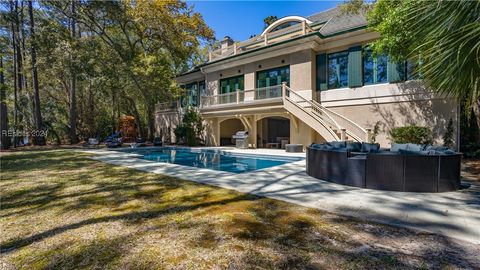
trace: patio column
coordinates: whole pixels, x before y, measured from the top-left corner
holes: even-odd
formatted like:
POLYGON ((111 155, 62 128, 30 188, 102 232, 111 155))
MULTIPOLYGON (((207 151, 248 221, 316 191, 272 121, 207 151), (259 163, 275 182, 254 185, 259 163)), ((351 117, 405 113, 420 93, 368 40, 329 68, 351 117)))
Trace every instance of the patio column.
POLYGON ((341 128, 341 140, 344 141, 346 140, 346 129, 345 128, 341 128))
POLYGON ((257 148, 257 127, 256 116, 254 115, 250 116, 252 117, 248 117, 249 120, 251 125, 251 129, 249 135, 251 147, 255 149, 257 148))

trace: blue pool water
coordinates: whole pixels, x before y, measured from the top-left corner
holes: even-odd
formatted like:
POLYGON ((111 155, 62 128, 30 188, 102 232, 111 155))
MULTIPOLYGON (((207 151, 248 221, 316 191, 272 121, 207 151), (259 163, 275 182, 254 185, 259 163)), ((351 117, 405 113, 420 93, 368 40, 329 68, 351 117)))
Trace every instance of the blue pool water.
POLYGON ((280 165, 300 160, 301 158, 251 155, 231 153, 225 151, 200 149, 161 147, 163 148, 151 149, 138 149, 130 150, 127 152, 141 155, 143 159, 165 163, 169 163, 200 168, 206 168, 220 171, 224 171, 234 173, 243 173, 280 165))

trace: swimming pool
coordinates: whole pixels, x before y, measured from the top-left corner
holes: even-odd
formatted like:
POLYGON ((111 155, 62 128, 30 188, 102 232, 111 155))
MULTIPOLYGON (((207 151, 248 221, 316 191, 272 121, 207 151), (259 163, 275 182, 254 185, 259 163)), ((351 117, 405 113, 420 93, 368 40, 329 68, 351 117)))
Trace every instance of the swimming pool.
POLYGON ((169 163, 193 167, 209 169, 234 173, 242 173, 271 167, 302 160, 302 158, 292 157, 284 157, 257 155, 239 154, 219 150, 205 149, 177 148, 169 147, 161 147, 163 148, 151 149, 142 149, 124 150, 124 151, 137 154, 144 159, 164 163, 169 163))

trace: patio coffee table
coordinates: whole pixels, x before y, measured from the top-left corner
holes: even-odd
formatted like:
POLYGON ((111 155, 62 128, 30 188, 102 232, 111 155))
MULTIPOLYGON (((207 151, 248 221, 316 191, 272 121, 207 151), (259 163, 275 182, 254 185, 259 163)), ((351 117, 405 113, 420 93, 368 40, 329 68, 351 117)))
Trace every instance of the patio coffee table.
POLYGON ((287 144, 285 145, 286 151, 287 152, 303 152, 303 145, 301 144, 287 144))
POLYGON ((280 144, 278 143, 266 143, 266 147, 269 148, 279 148, 280 144))

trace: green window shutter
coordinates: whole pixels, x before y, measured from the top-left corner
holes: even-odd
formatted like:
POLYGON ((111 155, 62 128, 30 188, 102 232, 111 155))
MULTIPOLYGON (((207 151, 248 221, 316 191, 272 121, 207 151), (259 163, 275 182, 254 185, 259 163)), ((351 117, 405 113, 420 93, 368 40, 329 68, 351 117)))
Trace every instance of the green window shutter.
POLYGON ((325 53, 322 54, 318 54, 316 57, 316 87, 317 91, 327 90, 327 58, 325 53))
POLYGON ((362 86, 362 50, 361 46, 354 46, 356 47, 351 47, 349 50, 348 61, 348 86, 351 87, 355 87, 362 86))
POLYGON ((405 76, 405 67, 403 62, 392 62, 389 60, 387 64, 387 77, 389 82, 396 82, 403 81, 405 76))

